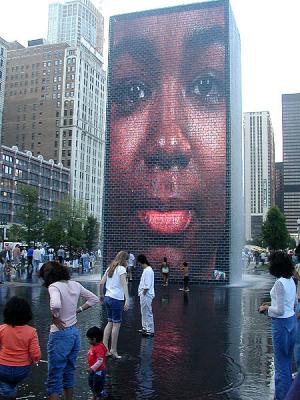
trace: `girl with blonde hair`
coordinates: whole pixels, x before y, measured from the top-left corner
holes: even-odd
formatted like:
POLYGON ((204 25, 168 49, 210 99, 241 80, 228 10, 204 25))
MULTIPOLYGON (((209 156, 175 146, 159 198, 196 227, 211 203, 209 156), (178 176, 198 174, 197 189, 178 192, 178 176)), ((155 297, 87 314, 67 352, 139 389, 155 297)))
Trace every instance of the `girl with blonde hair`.
POLYGON ((111 356, 116 359, 122 358, 118 355, 117 346, 119 332, 122 320, 122 312, 128 310, 129 306, 129 299, 127 282, 126 277, 126 270, 128 258, 128 253, 121 250, 110 264, 100 282, 100 301, 106 305, 107 317, 108 322, 104 330, 103 342, 107 349, 111 338, 111 344, 108 356, 111 356), (104 285, 106 285, 106 292, 104 297, 104 285), (125 303, 123 302, 125 297, 125 303))

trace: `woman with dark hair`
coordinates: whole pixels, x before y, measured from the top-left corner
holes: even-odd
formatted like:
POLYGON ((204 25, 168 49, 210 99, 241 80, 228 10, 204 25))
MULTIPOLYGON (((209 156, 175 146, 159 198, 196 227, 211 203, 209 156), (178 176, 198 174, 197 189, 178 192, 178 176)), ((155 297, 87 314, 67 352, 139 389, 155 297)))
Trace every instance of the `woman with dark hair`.
POLYGON ((271 274, 277 278, 270 292, 271 300, 271 304, 263 303, 259 308, 259 312, 263 313, 267 312, 272 319, 272 335, 274 356, 275 368, 275 396, 276 400, 284 400, 292 383, 292 358, 296 335, 296 318, 294 309, 296 304, 296 289, 293 277, 294 267, 291 259, 285 252, 274 252, 270 258, 270 266, 269 270, 271 274))
POLYGON ((52 322, 48 344, 48 367, 47 390, 49 400, 57 400, 64 391, 64 399, 69 400, 73 399, 74 377, 77 356, 80 349, 80 334, 77 325, 77 314, 100 302, 97 296, 83 287, 80 283, 70 280, 70 274, 68 268, 56 261, 52 261, 44 264, 40 271, 40 276, 44 281, 44 286, 48 289, 50 297, 50 309, 52 313, 52 322), (87 301, 83 305, 77 308, 78 301, 81 296, 87 301))
POLYGON ((117 349, 117 345, 120 327, 121 325, 123 308, 126 312, 129 307, 129 301, 128 286, 126 278, 127 273, 126 269, 128 260, 128 253, 121 250, 110 264, 100 282, 100 301, 105 303, 107 314, 107 318, 108 322, 104 330, 103 342, 107 349, 109 340, 111 338, 111 345, 109 355, 116 359, 120 359, 122 357, 118 355, 117 349), (104 297, 104 285, 106 285, 106 292, 104 297), (125 299, 125 305, 124 302, 124 297, 125 299))
POLYGON ((138 294, 140 298, 141 316, 142 328, 140 331, 144 337, 150 337, 154 336, 154 322, 152 308, 152 301, 155 296, 154 287, 154 273, 145 255, 140 253, 137 258, 137 262, 142 266, 143 270, 138 289, 138 294))
POLYGON ((17 385, 30 373, 32 364, 36 363, 40 360, 41 354, 36 329, 28 325, 32 318, 32 312, 29 304, 25 299, 14 296, 6 304, 3 312, 4 320, 4 324, 0 325, 0 398, 10 400, 16 399, 16 393, 17 385))

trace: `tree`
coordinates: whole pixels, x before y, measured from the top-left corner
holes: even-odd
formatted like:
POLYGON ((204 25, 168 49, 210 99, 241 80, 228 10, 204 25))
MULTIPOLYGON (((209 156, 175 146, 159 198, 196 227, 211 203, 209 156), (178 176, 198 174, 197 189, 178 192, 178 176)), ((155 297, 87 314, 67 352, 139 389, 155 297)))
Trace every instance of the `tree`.
POLYGON ((266 220, 263 224, 262 229, 262 235, 263 241, 265 246, 270 248, 274 250, 284 249, 288 246, 289 236, 285 221, 285 217, 277 206, 274 206, 269 209, 266 220))
POLYGON ((289 236, 288 243, 287 247, 290 249, 292 249, 296 248, 296 240, 291 236, 289 236))
POLYGON ((9 227, 8 236, 8 240, 14 242, 21 242, 25 236, 26 234, 25 228, 23 226, 16 224, 14 224, 9 227))
POLYGON ((97 218, 92 215, 89 215, 86 221, 84 226, 85 238, 85 246, 88 251, 91 251, 96 249, 98 245, 99 239, 99 224, 97 220, 97 218))
POLYGON ((64 245, 65 241, 65 234, 62 222, 58 220, 52 220, 47 223, 47 224, 44 229, 44 238, 50 247, 57 249, 60 245, 64 245))
POLYGON ((63 200, 57 203, 54 210, 54 214, 53 221, 57 221, 62 225, 64 232, 64 244, 69 250, 73 250, 85 247, 85 236, 83 228, 87 217, 87 213, 85 205, 81 202, 75 200, 70 197, 68 197, 63 200))
POLYGON ((22 235, 22 239, 29 245, 31 241, 32 242, 41 241, 43 236, 43 229, 45 221, 45 217, 43 213, 39 208, 38 190, 31 186, 21 185, 19 191, 22 205, 17 209, 16 216, 18 220, 24 228, 22 235))

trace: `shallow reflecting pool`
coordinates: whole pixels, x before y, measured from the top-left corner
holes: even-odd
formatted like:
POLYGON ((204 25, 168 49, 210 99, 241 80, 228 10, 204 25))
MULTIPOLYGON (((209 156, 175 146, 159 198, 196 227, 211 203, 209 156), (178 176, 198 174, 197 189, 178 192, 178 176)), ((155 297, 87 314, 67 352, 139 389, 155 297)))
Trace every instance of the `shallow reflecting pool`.
MULTIPOLYGON (((268 297, 268 293, 273 281, 265 275, 246 276, 246 287, 214 287, 192 286, 190 293, 185 294, 178 290, 178 286, 162 287, 156 286, 156 297, 153 304, 156 329, 155 338, 142 338, 137 331, 140 327, 139 303, 136 284, 130 285, 131 304, 130 309, 125 315, 119 341, 119 353, 124 357, 120 360, 109 360, 107 386, 108 399, 160 399, 198 399, 260 399, 268 400, 273 398, 272 380, 273 366, 270 320, 266 316, 258 314, 257 309, 260 303, 268 297)), ((48 309, 48 292, 37 282, 33 284, 21 283, 12 283, 0 286, 0 312, 8 298, 14 295, 22 296, 31 301, 42 349, 43 360, 19 389, 18 397, 25 399, 46 399, 44 383, 47 371, 47 355, 46 348, 50 317, 48 309)), ((87 384, 86 359, 88 344, 85 338, 85 334, 88 328, 94 325, 105 325, 105 314, 100 305, 79 315, 79 324, 82 335, 82 346, 78 361, 76 392, 76 399, 88 399, 90 395, 87 384)), ((97 293, 96 282, 87 282, 83 285, 97 293)))

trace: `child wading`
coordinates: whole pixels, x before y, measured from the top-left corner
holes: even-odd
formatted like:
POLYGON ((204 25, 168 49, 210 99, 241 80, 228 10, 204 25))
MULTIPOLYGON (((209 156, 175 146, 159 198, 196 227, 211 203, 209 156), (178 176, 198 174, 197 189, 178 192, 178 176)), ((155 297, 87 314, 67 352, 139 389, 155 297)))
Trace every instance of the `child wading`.
POLYGON ((40 360, 41 354, 36 329, 27 325, 32 318, 32 312, 28 303, 25 299, 14 296, 6 303, 3 314, 4 318, 4 324, 0 325, 0 400, 11 400, 16 399, 17 385, 30 373, 32 364, 36 363, 40 360))
POLYGON ((103 397, 103 392, 105 383, 106 367, 106 354, 108 350, 102 342, 103 338, 103 330, 97 327, 93 327, 88 330, 86 335, 88 339, 91 346, 88 352, 88 369, 89 375, 88 380, 90 388, 93 394, 92 400, 97 400, 103 397))
POLYGON ((187 292, 191 291, 190 290, 188 284, 189 286, 189 268, 187 262, 183 262, 181 266, 180 265, 180 270, 183 276, 183 283, 184 287, 179 289, 180 290, 187 292))

